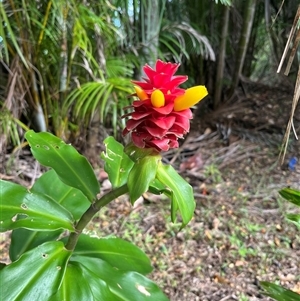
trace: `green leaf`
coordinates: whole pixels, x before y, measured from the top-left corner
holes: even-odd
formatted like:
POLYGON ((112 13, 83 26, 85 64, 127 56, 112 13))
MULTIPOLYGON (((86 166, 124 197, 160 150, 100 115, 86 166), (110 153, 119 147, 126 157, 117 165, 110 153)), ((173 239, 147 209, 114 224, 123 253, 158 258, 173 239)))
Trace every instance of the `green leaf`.
POLYGON ((16 229, 12 231, 11 238, 11 242, 9 252, 10 259, 13 261, 17 260, 22 254, 38 246, 45 242, 57 239, 63 231, 62 230, 52 231, 32 231, 25 229, 19 228, 21 229, 16 229))
POLYGON ((133 300, 138 301, 168 301, 167 297, 163 294, 156 284, 142 275, 136 272, 128 272, 120 271, 114 268, 104 261, 100 260, 102 259, 79 256, 72 257, 72 261, 77 261, 82 267, 83 272, 86 278, 91 279, 96 282, 97 281, 104 281, 108 286, 111 292, 117 297, 116 300, 131 301, 133 300))
POLYGON ((54 170, 50 170, 45 173, 36 181, 31 190, 31 191, 47 195, 53 199, 58 203, 64 207, 70 212, 71 212, 75 220, 78 220, 82 215, 89 207, 90 203, 86 196, 79 190, 63 183, 59 178, 54 170))
POLYGON ((287 214, 286 216, 288 219, 289 220, 295 224, 300 228, 300 214, 287 214))
POLYGON ((150 192, 157 195, 164 194, 170 198, 172 197, 172 192, 162 183, 157 179, 155 179, 150 183, 149 190, 150 192))
POLYGON ((57 137, 49 133, 45 132, 36 133, 31 130, 26 132, 25 136, 30 145, 32 153, 37 160, 43 165, 51 167, 55 170, 61 181, 70 186, 81 190, 86 197, 92 202, 100 190, 99 184, 92 168, 90 164, 84 156, 80 155, 74 147, 65 143, 57 137))
POLYGON ((129 242, 126 241, 119 238, 110 237, 108 238, 93 238, 87 235, 82 234, 79 239, 77 244, 75 248, 74 254, 82 256, 98 258, 102 259, 108 263, 112 266, 120 270, 127 271, 134 271, 138 272, 142 274, 147 274, 151 272, 152 268, 150 261, 143 251, 129 242))
POLYGON ((290 202, 300 207, 300 191, 298 190, 293 189, 289 188, 285 188, 281 190, 280 189, 279 193, 281 196, 290 202))
POLYGON ((171 218, 172 222, 175 222, 177 217, 177 213, 179 209, 179 206, 177 201, 175 197, 172 196, 171 199, 171 218))
POLYGON ((260 282, 260 284, 266 292, 266 295, 278 301, 299 301, 300 299, 300 295, 279 285, 273 284, 275 283, 265 282, 260 282))
POLYGON ((106 282, 101 279, 97 277, 92 273, 88 271, 87 273, 86 270, 82 272, 83 276, 89 279, 89 285, 94 297, 94 301, 123 301, 124 299, 117 296, 112 292, 110 291, 109 287, 106 283, 106 282))
POLYGON ((3 268, 0 272, 1 294, 1 300, 18 301, 47 300, 58 290, 64 276, 65 270, 68 260, 71 255, 71 252, 65 249, 63 242, 48 242, 22 255, 18 260, 3 268))
POLYGON ((158 164, 162 158, 159 156, 146 156, 135 163, 129 174, 127 184, 129 192, 130 200, 132 204, 144 193, 148 191, 150 183, 155 179, 156 172, 158 164))
POLYGON ((108 175, 109 179, 111 183, 113 188, 119 187, 123 185, 127 182, 128 175, 134 163, 124 152, 124 146, 118 142, 112 137, 107 137, 104 142, 106 148, 106 152, 101 154, 101 157, 105 162, 104 168, 108 175))
MULTIPOLYGON (((34 192, 49 196, 69 211, 77 221, 90 205, 90 203, 83 193, 77 189, 64 184, 58 177, 54 170, 50 170, 42 175, 35 183, 30 192, 34 192)), ((10 258, 13 262, 24 253, 47 241, 54 240, 58 238, 63 231, 60 230, 56 231, 44 231, 42 232, 30 231, 26 229, 17 229, 12 232, 10 248, 10 258)))
POLYGON ((187 183, 176 171, 171 165, 162 165, 161 161, 157 169, 156 178, 167 187, 172 191, 172 202, 171 217, 173 222, 175 221, 177 209, 179 211, 182 217, 182 226, 185 226, 192 218, 194 213, 195 207, 195 203, 192 186, 187 183))
POLYGON ((0 262, 0 272, 5 266, 6 268, 6 264, 2 262, 0 262))
POLYGON ((72 263, 70 262, 67 266, 65 274, 61 285, 59 289, 56 294, 49 299, 49 301, 60 301, 65 300, 74 301, 78 300, 91 301, 95 301, 90 287, 88 278, 83 277, 81 268, 77 262, 72 263))
POLYGON ((149 156, 159 156, 161 160, 161 157, 157 151, 158 150, 156 150, 152 148, 140 148, 136 146, 132 143, 130 143, 124 148, 124 152, 130 157, 132 161, 137 162, 138 162, 142 159, 149 156))
POLYGON ((33 230, 38 230, 42 231, 49 230, 67 229, 74 232, 73 224, 74 220, 70 213, 65 208, 46 195, 41 194, 28 190, 20 185, 5 181, 0 180, 0 207, 1 217, 0 230, 1 232, 20 228, 25 228, 33 230))
POLYGON ((7 31, 7 33, 2 30, 3 37, 5 44, 5 49, 7 53, 6 55, 7 63, 8 61, 8 48, 12 49, 11 44, 9 48, 7 44, 7 38, 6 40, 5 36, 9 36, 9 39, 14 47, 25 67, 28 68, 28 64, 26 59, 23 54, 24 52, 20 46, 19 45, 16 38, 15 32, 12 28, 10 24, 10 20, 8 15, 6 14, 6 10, 3 5, 1 0, 0 5, 0 11, 1 19, 2 19, 1 23, 6 25, 5 26, 7 31))
MULTIPOLYGON (((72 283, 72 279, 70 284, 74 286, 74 282, 82 284, 81 283, 83 282, 85 287, 86 281, 88 278, 88 282, 89 288, 93 295, 93 301, 123 301, 123 299, 118 297, 112 292, 110 290, 106 282, 99 278, 94 274, 88 271, 88 273, 81 263, 74 261, 69 260, 71 261, 70 262, 68 266, 69 269, 69 265, 75 266, 79 268, 80 269, 80 273, 72 283)), ((86 300, 86 298, 80 298, 80 299, 73 296, 71 299, 72 290, 70 293, 70 297, 68 300, 72 301, 75 300, 86 300)), ((58 298, 57 301, 63 300, 58 298)), ((51 300, 49 301, 54 301, 55 299, 51 300)))

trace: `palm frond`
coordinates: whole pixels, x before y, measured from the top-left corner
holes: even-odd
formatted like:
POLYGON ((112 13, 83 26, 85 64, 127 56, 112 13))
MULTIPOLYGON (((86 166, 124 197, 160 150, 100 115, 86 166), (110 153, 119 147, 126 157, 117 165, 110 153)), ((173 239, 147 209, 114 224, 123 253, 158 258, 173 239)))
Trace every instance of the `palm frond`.
POLYGON ((3 22, 0 22, 0 33, 3 40, 4 50, 6 61, 8 64, 9 60, 9 42, 11 42, 15 49, 15 50, 20 57, 25 67, 28 68, 28 66, 26 58, 24 57, 22 49, 19 46, 15 32, 13 29, 13 27, 10 22, 10 19, 4 6, 2 1, 0 1, 0 15, 3 22))
POLYGON ((116 127, 117 113, 122 116, 122 107, 128 105, 127 95, 132 93, 132 85, 128 79, 118 77, 116 78, 110 78, 103 82, 104 81, 89 82, 76 89, 71 93, 66 101, 66 109, 73 107, 74 112, 74 116, 77 121, 82 120, 88 123, 90 122, 94 114, 99 113, 101 123, 104 123, 111 119, 116 131, 116 127))
POLYGON ((129 61, 124 57, 124 61, 118 58, 113 57, 109 57, 106 61, 106 67, 107 77, 110 78, 115 78, 121 76, 121 77, 125 77, 132 78, 133 74, 134 65, 133 63, 129 61))
POLYGON ((160 38, 160 42, 166 45, 174 54, 176 53, 178 58, 178 53, 181 52, 187 58, 189 58, 189 53, 194 52, 202 56, 206 59, 211 59, 209 60, 215 61, 215 54, 213 49, 209 41, 206 36, 202 35, 194 28, 190 25, 184 22, 179 24, 169 22, 163 26, 161 31, 160 38), (173 43, 175 44, 172 48, 167 44, 166 40, 171 40, 170 36, 174 36, 173 43), (186 45, 191 45, 188 50, 186 45), (174 43, 174 39, 176 39, 177 43, 174 43), (173 47, 176 45, 177 49, 173 47))

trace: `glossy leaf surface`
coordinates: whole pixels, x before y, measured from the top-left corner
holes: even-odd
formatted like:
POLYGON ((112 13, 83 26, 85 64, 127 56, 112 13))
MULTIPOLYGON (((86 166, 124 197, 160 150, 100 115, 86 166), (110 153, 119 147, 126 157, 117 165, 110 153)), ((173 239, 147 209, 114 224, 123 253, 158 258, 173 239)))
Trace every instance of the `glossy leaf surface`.
POLYGON ((127 182, 128 175, 134 163, 124 152, 124 146, 118 142, 112 137, 107 137, 104 142, 106 148, 106 152, 104 152, 100 155, 105 162, 104 168, 108 175, 109 179, 111 183, 113 188, 119 187, 123 185, 127 182))
POLYGON ((48 195, 58 203, 68 210, 73 216, 75 220, 78 220, 82 215, 89 207, 91 205, 89 201, 85 195, 79 190, 63 183, 59 178, 54 170, 49 170, 40 177, 34 184, 31 190, 32 192, 36 192, 42 194, 48 195))
POLYGON ((152 148, 140 148, 135 145, 131 142, 124 148, 124 151, 135 163, 140 161, 142 159, 149 156, 159 156, 161 160, 161 155, 159 155, 158 151, 152 148))
POLYGON ((0 180, 0 207, 1 217, 0 230, 5 231, 20 228, 25 228, 33 230, 39 230, 43 231, 48 230, 67 229, 74 232, 73 225, 74 221, 72 215, 63 207, 48 196, 31 191, 17 184, 0 180))
POLYGON ((260 282, 260 284, 267 293, 265 294, 267 295, 274 299, 278 301, 299 301, 300 299, 300 295, 279 285, 273 284, 275 283, 265 282, 260 282))
POLYGON ((288 219, 299 227, 300 230, 300 214, 288 214, 286 215, 288 219))
POLYGON ((0 270, 2 270, 5 266, 6 268, 6 264, 1 262, 0 263, 0 270))
POLYGON ((281 190, 280 189, 279 193, 281 196, 290 202, 300 207, 300 191, 298 190, 293 189, 289 188, 285 188, 281 190))
POLYGON ((157 170, 156 178, 168 188, 172 193, 172 206, 171 217, 173 222, 175 221, 176 215, 178 209, 182 217, 182 226, 185 226, 192 218, 194 213, 195 207, 195 203, 192 186, 183 179, 176 171, 171 165, 164 165, 160 163, 157 170))
POLYGON ((157 167, 159 162, 160 162, 161 158, 160 156, 146 156, 135 163, 129 174, 127 184, 129 192, 130 200, 132 204, 144 193, 148 190, 151 182, 155 179, 157 167))
POLYGON ((111 266, 124 271, 134 271, 138 272, 142 274, 147 274, 152 271, 152 267, 150 261, 143 251, 134 245, 126 241, 119 238, 107 237, 109 238, 97 238, 91 237, 87 235, 82 234, 75 248, 74 254, 82 256, 89 257, 99 258, 105 261, 111 265, 111 266))
MULTIPOLYGON (((37 180, 30 191, 49 196, 69 211, 77 221, 90 205, 90 203, 84 194, 79 190, 63 183, 58 177, 54 170, 49 170, 39 178, 37 180)), ((53 240, 57 239, 62 232, 61 230, 55 231, 30 231, 26 229, 17 229, 12 232, 10 250, 10 259, 14 261, 25 252, 47 241, 53 240)))
POLYGON ((148 279, 144 276, 136 272, 128 272, 120 271, 112 267, 107 263, 101 259, 79 256, 75 256, 71 259, 80 263, 83 269, 85 277, 89 279, 93 278, 95 282, 96 281, 104 281, 108 286, 110 290, 118 299, 115 300, 131 301, 133 300, 136 301, 167 301, 168 299, 162 292, 155 283, 148 279))
POLYGON ((72 263, 70 262, 67 266, 65 274, 61 285, 58 291, 55 295, 51 297, 49 301, 58 301, 66 300, 74 301, 80 300, 89 301, 95 301, 89 284, 89 279, 83 277, 81 268, 78 263, 72 263))
POLYGON ((62 242, 56 242, 48 242, 30 251, 25 253, 16 261, 7 266, 0 271, 1 295, 1 300, 20 301, 47 300, 57 291, 62 281, 68 260, 71 255, 71 252, 66 250, 62 242))
POLYGON ((21 229, 16 229, 12 231, 11 238, 11 242, 9 252, 9 254, 11 261, 15 261, 24 253, 36 247, 45 242, 57 239, 64 230, 48 231, 31 231, 26 229, 20 228, 21 229))
POLYGON ((172 192, 162 183, 157 179, 153 179, 155 180, 151 182, 149 186, 149 192, 150 192, 157 195, 164 194, 170 198, 172 197, 172 192))
POLYGON ((31 148, 31 151, 35 158, 43 165, 51 167, 55 170, 61 181, 70 186, 81 190, 86 197, 92 202, 100 190, 99 184, 92 168, 90 164, 84 156, 80 155, 74 147, 67 144, 57 137, 49 133, 45 132, 35 133, 33 130, 26 132, 25 136, 29 143, 31 148))
POLYGON ((94 297, 94 301, 122 301, 125 299, 117 297, 109 288, 109 287, 106 282, 97 277, 91 272, 85 269, 82 273, 83 277, 88 277, 89 281, 89 285, 94 297))

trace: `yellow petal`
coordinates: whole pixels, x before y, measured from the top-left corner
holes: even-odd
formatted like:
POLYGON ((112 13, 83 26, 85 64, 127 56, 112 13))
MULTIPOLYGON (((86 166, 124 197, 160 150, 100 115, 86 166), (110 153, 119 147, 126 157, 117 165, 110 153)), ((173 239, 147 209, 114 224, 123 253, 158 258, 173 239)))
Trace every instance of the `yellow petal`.
POLYGON ((159 108, 164 106, 165 104, 165 98, 163 93, 158 89, 154 91, 151 95, 151 102, 154 107, 159 108))
POLYGON ((194 87, 187 89, 183 95, 177 97, 174 102, 174 111, 181 111, 190 108, 201 100, 206 96, 209 95, 205 86, 194 86, 194 87))
POLYGON ((138 86, 134 86, 134 88, 136 92, 136 93, 140 100, 142 100, 142 101, 147 99, 149 98, 145 91, 141 88, 138 86))

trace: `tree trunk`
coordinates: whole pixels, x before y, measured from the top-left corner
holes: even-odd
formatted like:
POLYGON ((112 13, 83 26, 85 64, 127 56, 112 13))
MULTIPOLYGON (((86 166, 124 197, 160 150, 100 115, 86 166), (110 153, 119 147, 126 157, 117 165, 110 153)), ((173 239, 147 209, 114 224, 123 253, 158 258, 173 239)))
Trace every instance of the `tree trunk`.
POLYGON ((251 32, 255 11, 256 4, 256 0, 251 0, 244 2, 246 3, 245 12, 242 29, 239 41, 238 50, 236 58, 234 71, 232 81, 231 87, 229 95, 229 98, 233 95, 236 88, 238 84, 240 76, 242 72, 245 57, 251 32))
POLYGON ((229 7, 224 5, 223 7, 223 11, 222 13, 223 17, 221 21, 222 28, 221 31, 221 37, 219 50, 219 54, 215 84, 214 104, 213 102, 214 109, 216 109, 220 103, 221 102, 222 90, 223 85, 222 85, 224 70, 225 59, 226 53, 226 41, 228 33, 229 13, 230 8, 229 7))
POLYGON ((270 0, 265 0, 264 6, 265 10, 265 18, 266 30, 269 38, 271 49, 271 53, 273 57, 272 61, 274 62, 273 65, 277 66, 279 61, 279 56, 277 52, 278 52, 279 47, 277 47, 278 41, 277 43, 278 38, 277 35, 272 28, 271 17, 271 13, 270 0))
POLYGON ((63 120, 64 116, 61 116, 61 109, 63 105, 66 98, 68 85, 67 81, 68 79, 68 53, 67 30, 67 22, 68 14, 69 10, 67 5, 63 5, 61 8, 61 14, 59 17, 59 24, 61 32, 60 56, 59 79, 59 104, 54 105, 55 115, 53 119, 55 134, 60 137, 66 139, 66 135, 65 130, 63 124, 64 124, 63 120))

